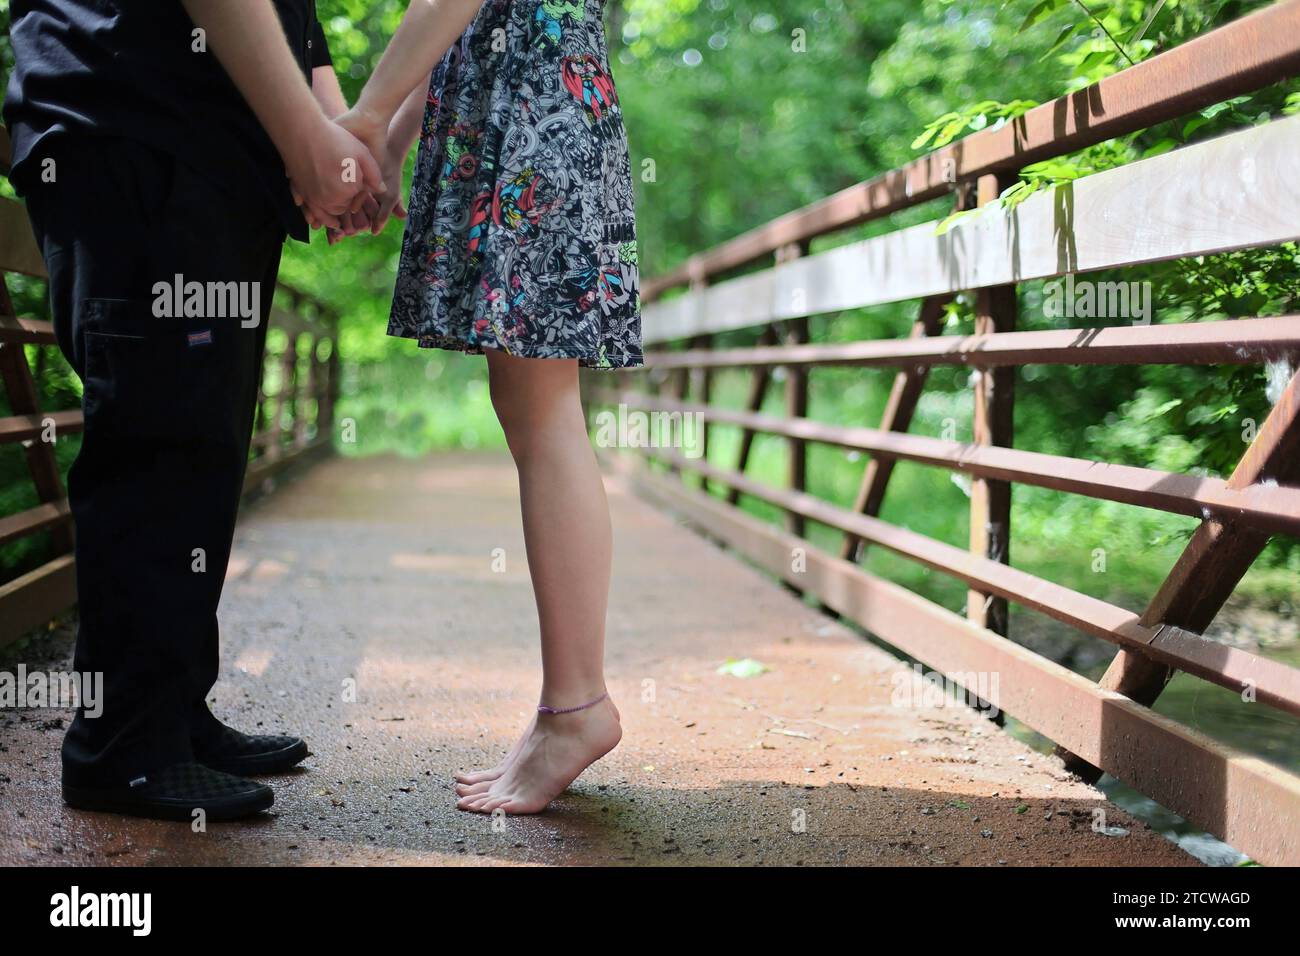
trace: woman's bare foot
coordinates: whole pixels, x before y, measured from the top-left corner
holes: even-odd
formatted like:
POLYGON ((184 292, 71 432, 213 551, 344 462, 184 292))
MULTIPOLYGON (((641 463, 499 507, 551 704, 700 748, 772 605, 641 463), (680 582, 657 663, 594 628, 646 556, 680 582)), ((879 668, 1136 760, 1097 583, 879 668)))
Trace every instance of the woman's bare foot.
POLYGON ((534 714, 522 736, 518 738, 510 750, 498 765, 488 770, 458 773, 453 776, 457 783, 456 792, 463 796, 467 793, 471 792, 471 788, 485 784, 489 784, 499 778, 511 766, 536 727, 536 715, 534 714))
POLYGON ((457 804, 459 809, 490 813, 499 808, 510 814, 527 814, 540 812, 589 766, 613 749, 618 743, 622 735, 619 713, 611 700, 607 699, 590 709, 566 714, 539 714, 514 760, 497 779, 472 785, 473 792, 462 795, 457 804))

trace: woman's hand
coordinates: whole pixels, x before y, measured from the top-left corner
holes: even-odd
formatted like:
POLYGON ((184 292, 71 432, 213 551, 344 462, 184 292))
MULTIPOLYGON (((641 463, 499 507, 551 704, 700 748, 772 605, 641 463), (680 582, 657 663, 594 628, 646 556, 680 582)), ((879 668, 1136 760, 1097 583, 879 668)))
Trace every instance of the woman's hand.
POLYGON ((370 217, 370 231, 377 236, 383 230, 391 215, 405 220, 406 212, 401 195, 406 150, 401 149, 390 136, 390 124, 382 117, 357 106, 338 117, 335 122, 365 144, 378 163, 380 175, 388 189, 373 193, 375 206, 370 217))
POLYGON ((334 245, 346 238, 365 233, 371 232, 379 211, 379 204, 372 195, 367 193, 361 210, 357 212, 349 212, 339 216, 339 228, 326 227, 327 240, 329 245, 334 245))

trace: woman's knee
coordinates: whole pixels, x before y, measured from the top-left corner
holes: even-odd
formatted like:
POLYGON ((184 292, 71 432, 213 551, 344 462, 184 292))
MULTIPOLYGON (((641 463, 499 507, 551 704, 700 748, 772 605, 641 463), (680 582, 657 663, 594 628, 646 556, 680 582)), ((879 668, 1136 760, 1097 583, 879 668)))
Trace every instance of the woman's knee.
POLYGON ((547 432, 556 424, 565 420, 578 398, 576 363, 542 359, 525 359, 494 355, 489 358, 489 388, 492 404, 512 451, 522 451, 530 437, 547 432))

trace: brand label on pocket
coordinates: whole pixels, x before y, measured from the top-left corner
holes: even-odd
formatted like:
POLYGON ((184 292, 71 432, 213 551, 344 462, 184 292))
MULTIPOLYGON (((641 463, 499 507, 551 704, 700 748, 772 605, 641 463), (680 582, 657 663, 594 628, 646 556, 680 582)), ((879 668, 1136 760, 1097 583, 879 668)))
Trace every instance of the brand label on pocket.
POLYGON ((209 329, 198 332, 188 334, 188 343, 190 347, 209 345, 213 343, 213 332, 209 329))

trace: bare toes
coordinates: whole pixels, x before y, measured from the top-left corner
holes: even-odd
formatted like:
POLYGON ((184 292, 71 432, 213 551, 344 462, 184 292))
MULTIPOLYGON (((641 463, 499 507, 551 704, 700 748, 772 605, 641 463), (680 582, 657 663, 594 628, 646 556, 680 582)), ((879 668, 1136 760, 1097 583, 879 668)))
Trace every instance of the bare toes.
POLYGON ((512 802, 512 797, 505 795, 500 795, 495 797, 491 797, 480 805, 479 811, 485 813, 491 813, 508 803, 512 802))
POLYGON ((525 815, 537 813, 544 809, 546 805, 538 806, 534 805, 522 800, 516 799, 512 799, 500 805, 500 807, 504 812, 510 815, 525 815))
POLYGON ((489 782, 495 779, 499 776, 498 772, 494 770, 456 773, 453 778, 459 783, 466 784, 474 784, 482 782, 489 782))

